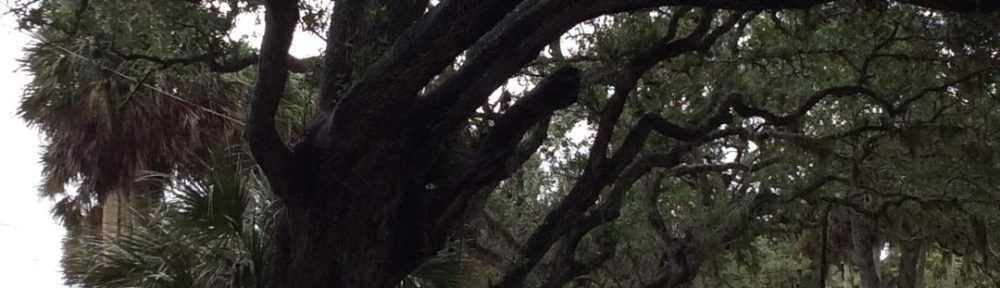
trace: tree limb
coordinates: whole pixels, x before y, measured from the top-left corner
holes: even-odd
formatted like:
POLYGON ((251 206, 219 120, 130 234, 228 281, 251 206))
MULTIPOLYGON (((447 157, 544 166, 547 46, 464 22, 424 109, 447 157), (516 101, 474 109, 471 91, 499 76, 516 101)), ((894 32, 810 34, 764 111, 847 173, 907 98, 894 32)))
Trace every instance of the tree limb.
POLYGON ((771 112, 758 108, 750 106, 744 102, 746 97, 738 94, 735 95, 735 101, 734 110, 743 117, 756 117, 763 118, 769 125, 778 126, 788 125, 804 115, 823 99, 827 97, 833 97, 837 98, 851 95, 860 94, 867 96, 872 99, 879 105, 888 110, 892 109, 892 105, 881 99, 876 92, 867 88, 859 86, 836 86, 821 90, 809 96, 795 109, 784 115, 779 116, 771 112))
MULTIPOLYGON (((392 141, 386 139, 401 127, 413 125, 426 115, 410 113, 419 91, 477 39, 494 27, 502 18, 520 4, 524 0, 484 0, 480 1, 446 1, 432 8, 401 35, 381 58, 369 66, 365 75, 361 76, 337 105, 335 117, 330 117, 323 131, 328 138, 333 136, 380 141, 392 141)), ((325 160, 343 169, 350 169, 360 155, 366 155, 365 150, 372 148, 371 141, 339 141, 328 143, 333 147, 323 147, 335 153, 325 160)))
POLYGON ((367 64, 367 59, 372 59, 374 55, 381 55, 385 47, 398 38, 404 29, 412 25, 415 20, 423 15, 428 5, 429 0, 338 0, 335 4, 326 38, 326 49, 322 83, 320 91, 320 111, 330 112, 356 78, 367 64))
POLYGON ((517 155, 519 144, 527 131, 541 121, 550 117, 553 112, 574 103, 579 91, 580 79, 579 70, 569 65, 558 70, 553 74, 539 83, 537 87, 508 109, 500 118, 482 142, 467 166, 447 188, 437 192, 436 198, 444 200, 434 227, 441 229, 448 229, 460 222, 471 197, 488 183, 498 181, 508 176, 513 171, 508 171, 507 165, 514 156, 524 157, 524 155, 517 155))
POLYGON ((266 25, 261 47, 258 78, 252 93, 247 125, 246 136, 252 155, 272 184, 276 194, 287 199, 288 173, 294 164, 289 162, 294 158, 291 151, 276 132, 275 117, 289 76, 288 67, 288 52, 299 15, 297 1, 270 0, 265 3, 266 7, 266 25))

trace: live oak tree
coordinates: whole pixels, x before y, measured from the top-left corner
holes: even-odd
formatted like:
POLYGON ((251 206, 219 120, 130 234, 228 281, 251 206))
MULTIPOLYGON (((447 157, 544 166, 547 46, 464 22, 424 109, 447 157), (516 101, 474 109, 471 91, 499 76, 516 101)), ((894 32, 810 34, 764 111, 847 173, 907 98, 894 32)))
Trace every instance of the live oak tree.
MULTIPOLYGON (((458 228, 475 198, 483 197, 485 187, 508 176, 523 151, 535 150, 519 139, 554 112, 573 103, 580 88, 580 70, 567 66, 555 71, 498 117, 472 153, 466 156, 451 173, 435 177, 426 175, 440 164, 448 140, 462 129, 490 94, 533 59, 548 44, 579 22, 605 14, 682 4, 729 9, 805 8, 819 3, 811 1, 785 2, 746 2, 596 1, 582 5, 576 1, 445 1, 425 11, 427 3, 340 2, 331 20, 320 113, 307 139, 290 149, 275 132, 273 119, 288 75, 287 53, 299 14, 295 1, 268 1, 257 83, 251 100, 247 134, 250 149, 288 210, 278 228, 278 282, 286 286, 390 287, 445 244, 458 228), (362 73, 347 73, 351 58, 339 56, 338 46, 346 42, 354 46, 378 45, 371 34, 395 39, 362 73), (435 78, 461 56, 456 72, 435 78), (396 17, 358 19, 360 15, 378 15, 382 12, 396 17)), ((705 10, 698 25, 682 37, 668 31, 665 37, 625 61, 612 85, 614 92, 600 113, 595 136, 581 177, 526 240, 512 269, 506 272, 497 287, 517 287, 559 239, 568 247, 567 266, 579 265, 572 246, 591 229, 615 217, 623 190, 651 167, 674 167, 690 144, 677 145, 666 152, 635 160, 648 136, 653 132, 691 143, 714 139, 732 112, 764 118, 766 124, 782 126, 805 114, 821 97, 869 93, 855 86, 823 89, 805 105, 783 116, 748 106, 737 96, 725 97, 693 127, 681 127, 656 116, 643 117, 612 152, 610 145, 622 108, 641 76, 662 60, 690 51, 704 50, 740 19, 739 13, 715 24, 710 10, 705 10), (613 191, 600 202, 601 191, 609 185, 613 191)), ((667 261, 670 267, 659 282, 671 286, 688 281, 692 274, 684 264, 683 245, 667 261)), ((989 10, 988 4, 925 1, 917 3, 943 9, 989 10)), ((902 109, 903 102, 886 104, 886 109, 902 109)))
MULTIPOLYGON (((329 19, 316 110, 306 132, 292 141, 280 133, 276 118, 288 96, 289 79, 304 63, 287 55, 300 15, 300 2, 265 0, 265 31, 259 52, 233 60, 209 47, 186 52, 196 57, 167 57, 122 51, 117 57, 165 66, 198 64, 212 72, 233 72, 256 62, 256 81, 249 100, 245 135, 250 151, 285 207, 276 225, 275 285, 282 287, 391 287, 452 242, 468 237, 467 219, 490 227, 490 216, 482 214, 496 188, 507 189, 513 174, 543 145, 557 113, 581 113, 592 125, 593 134, 574 174, 551 199, 539 220, 522 238, 508 236, 513 256, 497 275, 494 287, 560 287, 614 260, 621 249, 604 228, 638 210, 653 232, 657 257, 637 284, 650 287, 678 287, 694 281, 700 268, 713 258, 712 251, 749 242, 764 215, 805 214, 838 205, 848 208, 829 213, 850 218, 857 264, 866 275, 864 287, 876 287, 872 266, 873 226, 868 220, 885 204, 861 196, 872 180, 862 177, 877 138, 910 132, 911 106, 929 94, 946 92, 990 70, 965 67, 943 78, 924 74, 914 89, 892 89, 896 83, 882 83, 878 73, 900 73, 880 70, 879 58, 918 58, 925 55, 880 53, 906 41, 889 37, 857 61, 836 46, 759 50, 728 71, 707 69, 699 72, 715 74, 685 88, 686 96, 657 98, 656 92, 670 92, 688 64, 715 60, 721 49, 747 49, 741 42, 767 42, 767 34, 740 34, 770 13, 775 31, 789 28, 781 14, 796 9, 835 14, 838 9, 816 9, 858 4, 846 1, 500 1, 335 1, 329 19), (562 55, 561 35, 593 18, 649 13, 660 27, 595 55, 562 55), (664 219, 683 208, 724 210, 683 232, 664 219), (663 207, 663 182, 685 181, 700 197, 663 207), (490 96, 511 79, 540 75, 521 96, 504 93, 492 101, 490 96), (779 83, 768 77, 807 80, 817 76, 831 79, 793 87, 739 85, 738 81, 779 83), (862 113, 819 105, 829 99, 867 101, 862 113), (740 153, 760 155, 721 164, 713 153, 736 146, 740 153), (841 186, 847 198, 816 197, 816 191, 831 183, 841 186), (748 173, 782 167, 753 186, 734 170, 748 173), (826 56, 809 62, 777 64, 786 56, 763 53, 788 53, 791 59, 812 53, 826 56), (826 60, 843 56, 855 71, 826 70, 826 60), (800 104, 778 103, 777 93, 799 95, 800 104), (829 125, 804 125, 802 119, 827 119, 829 125), (647 188, 639 202, 633 200, 639 181, 647 188), (734 72, 761 77, 721 77, 734 72), (787 151, 793 148, 810 152, 805 156, 787 151), (684 121, 668 121, 664 115, 683 117, 684 121), (746 148, 749 142, 773 147, 746 148), (798 160, 787 165, 779 156, 798 160), (640 98, 642 108, 628 107, 640 98), (851 129, 829 129, 847 123, 851 129)), ((990 2, 916 0, 895 2, 861 1, 871 9, 915 5, 934 10, 993 16, 999 5, 990 2)), ((936 12, 909 10, 910 19, 937 19, 936 12)), ((825 279, 827 260, 821 256, 819 280, 825 279)), ((806 32, 781 31, 799 39, 810 39, 806 32)), ((956 52, 978 43, 956 43, 956 52)), ((803 16, 801 27, 819 26, 803 16)))

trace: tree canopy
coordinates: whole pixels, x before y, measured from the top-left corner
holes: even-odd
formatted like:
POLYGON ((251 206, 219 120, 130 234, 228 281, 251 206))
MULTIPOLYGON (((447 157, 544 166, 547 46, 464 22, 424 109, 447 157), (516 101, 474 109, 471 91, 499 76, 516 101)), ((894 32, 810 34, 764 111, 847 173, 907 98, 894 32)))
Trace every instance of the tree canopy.
POLYGON ((96 287, 627 287, 989 287, 1000 284, 1000 244, 992 235, 1000 226, 1000 160, 1000 123, 997 69, 1000 64, 1000 5, 990 1, 776 1, 560 0, 400 1, 378 0, 305 1, 178 1, 46 0, 21 3, 14 8, 25 31, 37 37, 24 62, 35 78, 23 97, 22 116, 46 134, 44 195, 63 199, 55 210, 71 230, 64 261, 68 283, 96 287), (321 56, 303 59, 288 55, 297 28, 321 35, 328 45, 321 56), (124 204, 127 226, 118 236, 95 232, 115 215, 100 212, 117 192, 135 196, 124 204), (259 47, 231 35, 240 15, 262 15, 264 35, 259 47), (78 184, 78 192, 66 193, 64 185, 78 184))

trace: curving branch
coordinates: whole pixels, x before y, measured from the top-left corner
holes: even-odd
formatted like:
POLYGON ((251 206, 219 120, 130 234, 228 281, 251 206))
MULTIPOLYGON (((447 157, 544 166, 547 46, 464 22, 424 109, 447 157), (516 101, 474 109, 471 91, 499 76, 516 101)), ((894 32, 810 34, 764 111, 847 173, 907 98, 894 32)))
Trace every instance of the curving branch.
MULTIPOLYGON (((448 66, 465 50, 484 34, 489 31, 509 13, 521 4, 523 0, 486 0, 482 1, 446 1, 434 7, 411 25, 378 60, 368 67, 365 74, 359 77, 336 106, 337 117, 330 117, 322 133, 336 133, 337 138, 368 139, 383 141, 400 127, 416 125, 422 115, 408 119, 419 114, 411 113, 419 91, 448 66)), ((339 141, 330 143, 329 151, 333 151, 335 155, 329 155, 328 161, 349 170, 352 164, 372 146, 364 141, 339 141)))
POLYGON ((277 133, 275 122, 275 116, 289 77, 288 53, 299 14, 297 1, 270 0, 265 3, 266 7, 266 25, 261 47, 258 78, 252 93, 247 125, 246 136, 251 153, 274 188, 276 194, 287 199, 288 185, 293 184, 288 174, 294 167, 292 152, 277 133))
POLYGON ((324 80, 321 85, 319 100, 320 110, 327 113, 333 110, 335 105, 359 75, 362 68, 369 64, 366 59, 373 58, 371 54, 378 55, 395 40, 400 37, 400 34, 424 13, 429 4, 429 0, 351 0, 349 1, 336 1, 326 38, 326 47, 323 74, 324 80), (374 19, 369 15, 385 15, 374 19))
MULTIPOLYGON (((631 129, 618 149, 612 157, 604 161, 596 160, 592 154, 589 161, 597 161, 598 165, 588 167, 569 193, 546 217, 542 223, 529 238, 521 252, 522 260, 506 273, 497 287, 515 287, 521 283, 534 266, 556 241, 579 229, 586 223, 596 223, 586 231, 617 218, 625 194, 635 182, 654 168, 672 168, 681 164, 681 157, 696 146, 721 137, 741 134, 740 129, 717 129, 729 121, 734 111, 744 117, 763 117, 768 125, 777 126, 788 125, 802 116, 824 97, 874 92, 852 86, 847 88, 837 87, 822 90, 809 97, 808 101, 791 112, 780 116, 765 110, 749 106, 741 101, 743 95, 731 94, 723 98, 709 114, 702 117, 702 122, 692 127, 684 127, 648 113, 631 129), (676 140, 686 142, 673 148, 667 153, 652 154, 633 161, 642 149, 649 135, 653 131, 676 140), (594 205, 601 190, 608 186, 612 187, 609 200, 603 202, 600 206, 588 209, 594 205)), ((777 159, 769 159, 748 168, 738 164, 707 166, 689 166, 674 172, 694 171, 701 169, 745 168, 754 169, 772 164, 777 159)), ((836 177, 824 176, 788 197, 801 197, 818 189, 836 177)), ((763 204, 768 198, 761 197, 753 202, 755 207, 763 204)), ((737 233, 727 230, 727 235, 737 233)))
MULTIPOLYGON (((708 32, 714 11, 708 10, 703 10, 699 22, 691 33, 681 39, 673 39, 673 33, 669 33, 649 48, 641 52, 627 62, 621 70, 620 75, 614 82, 615 91, 608 101, 600 118, 594 142, 589 152, 591 159, 602 159, 606 157, 607 149, 612 139, 615 127, 623 110, 628 97, 636 87, 641 76, 660 62, 711 45, 715 38, 711 38, 702 41, 708 32)), ((685 13, 677 13, 674 18, 683 17, 685 13)), ((729 27, 720 27, 717 31, 732 28, 731 24, 729 27)), ((646 139, 641 133, 634 136, 646 139)), ((632 147, 628 144, 623 144, 622 147, 632 147)), ((587 166, 595 165, 599 163, 592 163, 587 166)))
POLYGON ((509 108, 496 122, 493 128, 486 136, 462 173, 453 179, 451 184, 446 184, 446 188, 436 192, 435 198, 444 200, 440 205, 434 227, 447 230, 460 223, 466 211, 469 200, 486 185, 504 179, 513 172, 507 165, 511 159, 527 159, 541 143, 543 134, 539 133, 532 136, 524 146, 519 145, 527 132, 543 120, 549 119, 553 112, 574 103, 579 92, 580 78, 580 71, 573 67, 567 66, 560 69, 539 83, 537 87, 509 108))
POLYGON ((899 115, 905 113, 913 103, 929 94, 945 92, 956 85, 966 82, 974 78, 996 70, 996 68, 987 68, 978 70, 954 79, 950 79, 939 85, 935 86, 925 87, 909 95, 902 98, 891 106, 892 110, 889 110, 892 115, 899 115))
POLYGON ((426 120, 430 137, 439 139, 445 137, 472 115, 476 108, 487 102, 488 96, 537 56, 540 51, 577 23, 595 16, 587 5, 574 5, 573 1, 561 0, 559 1, 528 1, 521 7, 509 14, 490 31, 479 39, 466 53, 467 59, 457 71, 438 86, 429 92, 418 104, 416 114, 436 115, 426 120))
POLYGON ((892 111, 893 106, 884 100, 874 91, 862 86, 837 86, 824 89, 816 92, 809 96, 795 109, 785 114, 780 116, 768 111, 748 105, 744 102, 746 97, 739 94, 734 95, 735 99, 734 110, 743 117, 758 117, 764 119, 769 125, 778 126, 788 125, 805 115, 810 110, 822 100, 828 97, 832 97, 836 98, 853 95, 860 94, 867 96, 879 105, 889 111, 892 111))
MULTIPOLYGON (((679 39, 674 39, 671 32, 650 48, 636 55, 624 67, 621 75, 616 82, 616 92, 611 97, 602 114, 594 144, 592 145, 587 164, 580 181, 575 184, 568 195, 547 215, 542 223, 530 237, 520 253, 523 258, 511 269, 505 273, 497 287, 515 287, 520 285, 533 268, 556 241, 583 223, 595 223, 594 227, 604 223, 604 219, 608 218, 583 215, 595 202, 602 189, 612 183, 641 150, 650 132, 656 127, 669 136, 677 136, 671 130, 679 127, 653 117, 646 117, 640 129, 633 129, 613 157, 607 159, 606 151, 616 124, 624 108, 625 100, 635 87, 640 77, 659 62, 692 51, 697 51, 711 45, 721 34, 731 29, 742 14, 736 13, 714 31, 710 29, 714 11, 703 10, 699 23, 691 33, 679 39)), ((716 128, 728 119, 727 109, 720 109, 694 130, 707 133, 716 128)), ((677 13, 674 17, 683 17, 684 13, 677 13)))

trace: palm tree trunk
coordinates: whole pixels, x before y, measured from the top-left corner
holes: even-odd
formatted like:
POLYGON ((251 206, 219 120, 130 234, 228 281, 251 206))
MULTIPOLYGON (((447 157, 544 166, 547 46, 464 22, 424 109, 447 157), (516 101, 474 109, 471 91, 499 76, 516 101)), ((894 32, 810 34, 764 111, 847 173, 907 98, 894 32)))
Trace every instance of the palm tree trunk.
POLYGON ((123 189, 119 188, 113 188, 106 191, 101 202, 102 211, 101 234, 102 239, 110 239, 119 235, 123 225, 123 216, 128 213, 124 213, 126 206, 122 204, 127 203, 123 189))

